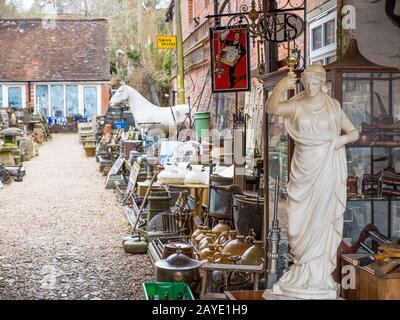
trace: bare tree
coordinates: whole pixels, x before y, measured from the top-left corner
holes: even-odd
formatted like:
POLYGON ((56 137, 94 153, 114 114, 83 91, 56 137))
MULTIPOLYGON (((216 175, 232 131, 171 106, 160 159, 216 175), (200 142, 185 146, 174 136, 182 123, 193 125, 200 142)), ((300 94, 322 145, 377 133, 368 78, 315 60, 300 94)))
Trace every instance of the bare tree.
POLYGON ((0 0, 0 18, 11 18, 16 17, 18 16, 17 5, 14 1, 12 1, 0 0))

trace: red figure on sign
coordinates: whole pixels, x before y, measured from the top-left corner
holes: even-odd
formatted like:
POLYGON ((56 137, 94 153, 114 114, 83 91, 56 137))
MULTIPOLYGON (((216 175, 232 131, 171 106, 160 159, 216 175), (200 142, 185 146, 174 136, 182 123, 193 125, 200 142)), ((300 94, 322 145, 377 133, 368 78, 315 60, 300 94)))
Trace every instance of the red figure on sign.
POLYGON ((249 47, 249 38, 248 29, 245 27, 236 27, 234 28, 221 28, 211 29, 211 47, 212 69, 212 82, 213 92, 226 92, 245 91, 250 90, 250 70, 249 47))

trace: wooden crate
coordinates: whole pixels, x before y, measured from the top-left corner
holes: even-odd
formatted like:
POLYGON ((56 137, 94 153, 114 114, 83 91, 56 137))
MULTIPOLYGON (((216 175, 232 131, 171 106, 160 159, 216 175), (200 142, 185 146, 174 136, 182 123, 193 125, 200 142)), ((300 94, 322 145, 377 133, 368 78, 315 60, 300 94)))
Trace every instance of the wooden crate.
POLYGON ((225 291, 225 295, 227 296, 228 300, 265 300, 263 297, 264 290, 257 290, 253 291, 225 291))
MULTIPOLYGON (((400 300, 400 267, 381 278, 375 276, 374 271, 380 267, 381 262, 375 262, 365 267, 355 267, 356 275, 356 288, 352 289, 342 290, 342 296, 344 299, 355 300, 400 300)), ((351 265, 353 260, 368 255, 366 254, 346 254, 342 256, 342 267, 346 265, 351 265)))

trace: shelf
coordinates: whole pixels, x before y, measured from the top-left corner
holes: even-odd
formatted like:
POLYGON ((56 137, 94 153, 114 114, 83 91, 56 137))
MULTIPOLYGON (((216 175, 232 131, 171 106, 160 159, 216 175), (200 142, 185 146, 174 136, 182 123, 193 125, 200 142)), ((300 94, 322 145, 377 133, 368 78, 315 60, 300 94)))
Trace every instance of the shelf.
POLYGON ((369 148, 367 149, 376 148, 385 148, 389 149, 400 148, 400 145, 396 146, 385 146, 373 145, 367 146, 369 145, 358 145, 350 144, 345 147, 347 148, 369 148))
POLYGON ((363 198, 348 198, 347 201, 354 201, 352 202, 359 201, 400 201, 400 197, 365 197, 363 198))

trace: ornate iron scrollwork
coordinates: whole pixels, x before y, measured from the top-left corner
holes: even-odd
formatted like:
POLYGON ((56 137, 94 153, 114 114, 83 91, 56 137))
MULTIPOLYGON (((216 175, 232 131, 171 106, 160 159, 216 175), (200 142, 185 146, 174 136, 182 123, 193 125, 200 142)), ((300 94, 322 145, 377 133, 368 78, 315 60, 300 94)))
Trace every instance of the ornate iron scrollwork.
MULTIPOLYGON (((259 75, 264 74, 264 55, 265 49, 261 43, 268 42, 276 42, 279 46, 283 45, 288 51, 288 56, 292 55, 296 55, 299 61, 298 66, 304 66, 304 58, 300 53, 294 40, 299 38, 305 29, 305 22, 301 15, 305 16, 305 10, 306 0, 287 0, 276 9, 267 10, 263 8, 261 1, 252 0, 250 4, 244 4, 240 5, 238 12, 231 13, 230 8, 230 2, 224 3, 223 8, 227 7, 229 12, 216 15, 209 15, 208 18, 215 18, 218 23, 224 18, 229 18, 223 27, 218 26, 218 31, 214 30, 222 36, 229 29, 239 26, 247 25, 252 43, 254 48, 257 44, 258 65, 259 75), (293 12, 301 11, 299 15, 293 12)), ((221 77, 223 70, 218 62, 215 71, 221 77)))

